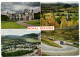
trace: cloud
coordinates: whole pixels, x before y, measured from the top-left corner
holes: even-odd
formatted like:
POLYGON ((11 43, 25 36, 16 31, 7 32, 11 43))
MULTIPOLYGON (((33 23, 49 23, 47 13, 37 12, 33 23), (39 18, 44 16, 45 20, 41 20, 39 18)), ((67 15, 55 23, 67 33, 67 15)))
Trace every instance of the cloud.
POLYGON ((34 12, 36 12, 36 13, 41 11, 41 8, 39 7, 35 7, 34 9, 33 7, 34 12))
POLYGON ((18 12, 16 11, 21 11, 21 12, 25 10, 23 9, 31 9, 32 10, 33 9, 35 13, 40 12, 40 3, 38 2, 2 2, 1 4, 1 8, 2 14, 6 13, 7 11, 18 12))
POLYGON ((31 2, 27 3, 23 3, 29 6, 34 7, 40 6, 40 2, 31 2))
POLYGON ((57 0, 53 2, 42 2, 42 3, 46 4, 55 3, 59 3, 57 2, 61 3, 65 3, 69 4, 74 3, 78 3, 78 1, 57 1, 57 0))
POLYGON ((1 32, 2 30, 1 35, 20 35, 21 36, 25 34, 35 33, 39 33, 42 32, 37 30, 33 30, 21 29, 4 29, 6 30, 2 29, 1 32))

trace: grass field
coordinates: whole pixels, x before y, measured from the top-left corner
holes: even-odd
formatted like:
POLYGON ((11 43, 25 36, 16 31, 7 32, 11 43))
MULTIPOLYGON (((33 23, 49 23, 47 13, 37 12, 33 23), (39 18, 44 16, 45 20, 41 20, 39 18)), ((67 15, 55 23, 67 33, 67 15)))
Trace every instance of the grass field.
POLYGON ((35 25, 36 26, 40 26, 40 20, 33 20, 35 21, 30 21, 24 22, 27 24, 35 25))
POLYGON ((28 42, 40 42, 40 40, 31 38, 23 38, 28 42))
POLYGON ((67 43, 65 44, 72 46, 79 48, 79 45, 75 45, 67 43))
POLYGON ((41 37, 41 41, 45 44, 50 45, 48 46, 58 47, 62 48, 63 47, 55 43, 51 40, 48 39, 44 37, 41 37))
POLYGON ((64 38, 57 36, 49 36, 49 37, 59 40, 64 40, 64 38))
POLYGON ((15 22, 1 22, 1 28, 4 29, 14 29, 23 28, 27 28, 27 27, 20 25, 15 22))
POLYGON ((42 56, 48 56, 46 53, 45 55, 42 51, 42 56))

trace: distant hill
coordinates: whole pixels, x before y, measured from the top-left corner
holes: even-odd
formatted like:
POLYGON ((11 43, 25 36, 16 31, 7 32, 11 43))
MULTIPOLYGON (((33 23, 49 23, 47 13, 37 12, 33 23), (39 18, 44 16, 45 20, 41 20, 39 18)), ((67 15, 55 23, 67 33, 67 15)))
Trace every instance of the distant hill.
POLYGON ((3 36, 2 34, 1 38, 31 38, 38 39, 38 37, 40 34, 41 33, 35 34, 36 33, 32 33, 30 34, 25 34, 21 36, 15 35, 7 35, 3 36))
POLYGON ((1 35, 1 38, 5 38, 5 36, 3 35, 1 35))
POLYGON ((69 4, 64 4, 63 3, 62 8, 68 8, 72 6, 69 4))
POLYGON ((4 36, 0 36, 3 38, 20 38, 20 36, 16 35, 8 35, 4 36))
POLYGON ((48 9, 52 8, 50 9, 61 8, 68 8, 73 6, 77 6, 79 4, 77 3, 64 3, 59 2, 55 3, 42 3, 41 6, 42 9, 45 9, 50 8, 48 9), (46 7, 46 5, 47 5, 47 6, 46 7))
POLYGON ((41 33, 37 33, 38 36, 42 34, 41 33))
POLYGON ((73 3, 69 4, 72 6, 78 6, 78 3, 73 3))
POLYGON ((38 35, 34 33, 30 33, 32 34, 26 34, 20 37, 23 38, 34 38, 38 39, 38 35))

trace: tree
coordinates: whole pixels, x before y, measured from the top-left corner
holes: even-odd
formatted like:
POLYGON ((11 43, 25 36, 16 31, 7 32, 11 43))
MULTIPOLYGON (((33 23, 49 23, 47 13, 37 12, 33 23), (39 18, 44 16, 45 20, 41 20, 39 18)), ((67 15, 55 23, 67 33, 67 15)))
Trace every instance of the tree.
POLYGON ((38 13, 34 13, 34 19, 40 19, 40 12, 38 13))
POLYGON ((62 17, 61 21, 60 28, 63 28, 68 26, 67 23, 66 18, 64 17, 62 17))
POLYGON ((68 8, 72 6, 68 4, 64 4, 63 7, 64 8, 68 8))
POLYGON ((58 22, 59 25, 61 23, 61 19, 60 21, 61 17, 57 18, 56 17, 56 21, 58 22))
POLYGON ((75 25, 79 25, 79 21, 78 19, 75 23, 75 25))
POLYGON ((1 15, 1 21, 8 21, 9 19, 9 17, 5 15, 1 15))
POLYGON ((54 14, 52 13, 49 13, 42 15, 41 20, 41 25, 46 26, 53 26, 58 27, 59 24, 57 22, 54 17, 54 14), (43 17, 46 16, 48 18, 43 17))

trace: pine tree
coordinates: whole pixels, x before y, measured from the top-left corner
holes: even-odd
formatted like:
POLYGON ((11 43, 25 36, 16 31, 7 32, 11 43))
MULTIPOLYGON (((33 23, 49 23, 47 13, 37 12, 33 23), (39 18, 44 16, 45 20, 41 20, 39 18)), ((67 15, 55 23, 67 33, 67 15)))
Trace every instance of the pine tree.
POLYGON ((75 23, 75 25, 79 25, 79 21, 78 19, 75 23))
POLYGON ((61 21, 60 28, 64 28, 68 26, 67 23, 69 22, 67 22, 65 17, 62 17, 61 21))

